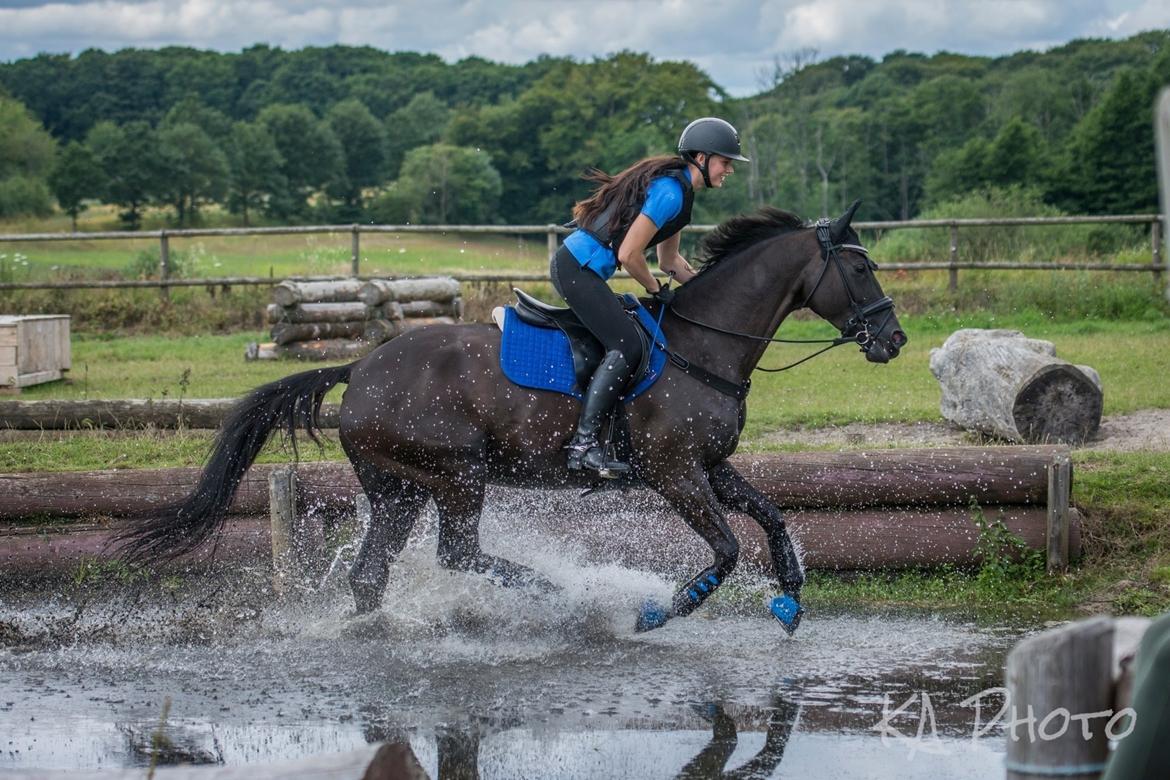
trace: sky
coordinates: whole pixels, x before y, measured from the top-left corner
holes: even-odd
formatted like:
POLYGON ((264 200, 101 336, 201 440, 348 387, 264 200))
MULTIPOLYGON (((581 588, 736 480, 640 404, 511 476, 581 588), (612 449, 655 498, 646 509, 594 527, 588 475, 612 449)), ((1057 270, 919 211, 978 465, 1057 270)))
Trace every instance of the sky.
POLYGON ((260 42, 292 50, 311 45, 346 44, 435 53, 450 61, 473 55, 508 63, 523 63, 541 54, 587 59, 625 49, 649 53, 659 60, 691 60, 734 96, 758 92, 777 63, 790 63, 795 52, 815 50, 818 60, 849 53, 877 58, 898 49, 931 54, 940 51, 995 56, 1026 49, 1045 50, 1077 38, 1124 38, 1144 30, 1170 27, 1170 0, 705 0, 339 0, 333 3, 310 0, 0 0, 0 60, 9 61, 45 52, 74 54, 87 49, 155 48, 172 44, 232 52, 260 42))

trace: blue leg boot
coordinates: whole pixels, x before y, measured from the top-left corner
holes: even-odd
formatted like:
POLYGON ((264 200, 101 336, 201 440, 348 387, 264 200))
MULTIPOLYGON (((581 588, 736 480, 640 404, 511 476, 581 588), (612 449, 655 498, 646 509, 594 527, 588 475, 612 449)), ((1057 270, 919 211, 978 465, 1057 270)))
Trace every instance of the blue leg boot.
POLYGON ((793 634, 799 625, 804 612, 803 607, 788 592, 776 597, 769 602, 769 611, 780 623, 782 627, 789 636, 793 634))
POLYGON ((635 631, 641 633, 658 628, 665 624, 671 615, 668 609, 652 599, 647 599, 641 606, 636 620, 635 631))

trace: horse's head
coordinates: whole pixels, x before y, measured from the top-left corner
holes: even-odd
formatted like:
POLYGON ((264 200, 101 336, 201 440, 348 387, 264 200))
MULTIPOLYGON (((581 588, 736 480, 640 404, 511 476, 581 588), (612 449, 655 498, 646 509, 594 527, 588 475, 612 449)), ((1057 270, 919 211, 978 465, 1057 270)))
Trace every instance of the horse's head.
POLYGON ((885 363, 897 356, 907 339, 894 312, 894 302, 884 294, 875 276, 876 264, 871 260, 850 223, 860 203, 856 200, 842 216, 832 221, 823 218, 815 227, 819 253, 818 258, 809 263, 801 279, 805 306, 837 327, 845 338, 855 341, 870 362, 885 363))

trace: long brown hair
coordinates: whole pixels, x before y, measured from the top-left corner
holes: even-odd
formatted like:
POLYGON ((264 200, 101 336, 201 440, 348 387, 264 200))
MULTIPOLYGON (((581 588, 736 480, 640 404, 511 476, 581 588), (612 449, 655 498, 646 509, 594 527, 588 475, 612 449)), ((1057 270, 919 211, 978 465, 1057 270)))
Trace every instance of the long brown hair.
POLYGON ((576 203, 572 213, 578 226, 587 226, 611 204, 616 202, 616 206, 611 215, 607 226, 613 247, 617 248, 642 207, 650 181, 673 170, 686 169, 687 163, 678 156, 664 155, 643 159, 613 176, 595 168, 585 174, 584 179, 597 183, 597 187, 589 197, 576 203))

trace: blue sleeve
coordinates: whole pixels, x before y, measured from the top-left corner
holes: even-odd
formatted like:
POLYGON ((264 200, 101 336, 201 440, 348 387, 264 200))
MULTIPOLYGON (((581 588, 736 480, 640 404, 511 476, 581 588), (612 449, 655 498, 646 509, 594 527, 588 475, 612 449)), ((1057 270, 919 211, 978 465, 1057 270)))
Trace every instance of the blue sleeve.
POLYGON ((657 227, 661 227, 680 213, 683 203, 683 196, 682 185, 672 177, 661 177, 653 180, 648 187, 646 200, 640 212, 646 215, 654 222, 657 227))

